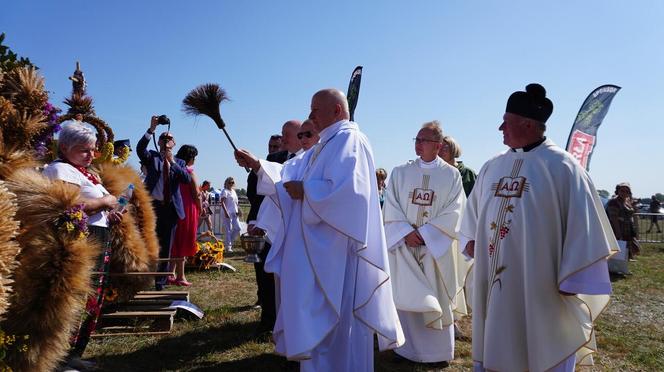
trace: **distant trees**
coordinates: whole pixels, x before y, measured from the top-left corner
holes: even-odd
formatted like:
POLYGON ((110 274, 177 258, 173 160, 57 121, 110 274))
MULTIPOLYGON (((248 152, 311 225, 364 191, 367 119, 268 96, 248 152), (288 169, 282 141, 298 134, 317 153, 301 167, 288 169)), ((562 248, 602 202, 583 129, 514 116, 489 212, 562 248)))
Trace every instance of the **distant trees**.
POLYGON ((15 53, 7 46, 2 45, 5 38, 5 33, 0 33, 0 70, 5 72, 10 71, 17 67, 31 66, 35 67, 28 58, 20 57, 15 53))
POLYGON ((598 194, 600 197, 608 199, 611 195, 609 191, 601 189, 596 191, 598 192, 598 194))

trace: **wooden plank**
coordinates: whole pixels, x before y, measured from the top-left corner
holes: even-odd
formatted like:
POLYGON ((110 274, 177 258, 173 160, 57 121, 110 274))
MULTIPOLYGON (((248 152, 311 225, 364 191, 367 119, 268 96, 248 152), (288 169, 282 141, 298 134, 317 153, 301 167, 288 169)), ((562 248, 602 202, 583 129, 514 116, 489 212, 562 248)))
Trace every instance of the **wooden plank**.
POLYGON ((151 277, 160 276, 170 276, 174 274, 171 272, 112 272, 108 273, 100 272, 92 272, 92 275, 108 275, 114 277, 138 276, 153 276, 151 277))
POLYGON ((90 336, 93 338, 99 338, 115 336, 164 336, 170 334, 170 331, 159 331, 151 332, 147 331, 145 332, 125 332, 103 333, 94 333, 90 336))
POLYGON ((134 300, 159 300, 182 301, 189 301, 188 293, 183 294, 168 294, 160 295, 154 294, 156 295, 135 295, 134 300))
POLYGON ((169 306, 175 300, 167 299, 132 299, 132 300, 116 304, 116 306, 120 307, 125 306, 133 306, 154 305, 169 306))
POLYGON ((165 291, 141 291, 137 292, 137 295, 144 295, 163 294, 183 294, 183 293, 188 295, 190 293, 187 291, 169 291, 163 290, 165 291))
POLYGON ((143 329, 147 328, 151 331, 170 331, 172 328, 176 311, 171 309, 166 310, 154 311, 119 311, 112 313, 102 314, 99 320, 98 327, 99 331, 113 327, 129 327, 133 329, 143 329))
POLYGON ((165 305, 156 304, 150 305, 152 304, 135 304, 117 305, 117 311, 128 312, 133 312, 140 311, 138 312, 151 311, 168 311, 174 309, 169 308, 170 303, 165 305))
POLYGON ((158 262, 180 262, 185 260, 185 258, 181 257, 179 258, 159 258, 155 260, 158 262))
POLYGON ((94 333, 90 336, 93 338, 99 338, 115 336, 162 336, 170 334, 170 330, 168 331, 156 331, 152 332, 148 331, 142 332, 113 332, 105 333, 107 332, 99 333, 94 333))
POLYGON ((119 311, 111 313, 102 314, 101 318, 105 319, 124 318, 151 318, 172 317, 176 314, 176 310, 169 310, 167 311, 119 311))

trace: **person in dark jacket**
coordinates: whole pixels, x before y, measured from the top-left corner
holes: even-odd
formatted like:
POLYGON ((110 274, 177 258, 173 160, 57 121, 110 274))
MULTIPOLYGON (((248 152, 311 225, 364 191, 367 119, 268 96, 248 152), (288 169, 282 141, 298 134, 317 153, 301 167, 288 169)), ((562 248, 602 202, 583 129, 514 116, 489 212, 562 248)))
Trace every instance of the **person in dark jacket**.
MULTIPOLYGON (((187 184, 191 183, 191 177, 183 160, 175 158, 172 151, 175 146, 175 139, 171 132, 164 132, 159 135, 159 152, 147 149, 151 137, 155 132, 158 122, 158 116, 152 116, 149 129, 137 143, 137 153, 142 164, 145 168, 145 178, 144 183, 153 198, 153 207, 157 221, 156 231, 160 245, 159 258, 170 258, 171 235, 178 219, 185 219, 185 213, 179 189, 179 184, 187 184)), ((162 290, 169 276, 155 277, 155 290, 162 290)), ((161 262, 158 271, 168 272, 168 262, 161 262)))
MULTIPOLYGON (((257 290, 257 301, 256 306, 262 306, 261 319, 258 327, 256 331, 256 335, 260 335, 270 331, 274 328, 274 324, 276 320, 276 313, 274 279, 274 274, 264 272, 264 262, 270 250, 270 246, 267 242, 264 249, 259 255, 261 262, 254 264, 256 274, 257 290)), ((301 144, 297 137, 302 122, 295 120, 289 120, 282 127, 281 145, 282 151, 274 152, 269 154, 265 160, 275 162, 282 164, 301 150, 301 144)), ((247 196, 251 206, 247 218, 247 230, 250 235, 263 235, 264 231, 254 226, 256 221, 259 209, 264 197, 256 192, 257 177, 255 173, 251 172, 248 176, 247 181, 247 196)), ((268 145, 268 150, 271 151, 275 148, 270 145, 276 136, 272 136, 268 145)))

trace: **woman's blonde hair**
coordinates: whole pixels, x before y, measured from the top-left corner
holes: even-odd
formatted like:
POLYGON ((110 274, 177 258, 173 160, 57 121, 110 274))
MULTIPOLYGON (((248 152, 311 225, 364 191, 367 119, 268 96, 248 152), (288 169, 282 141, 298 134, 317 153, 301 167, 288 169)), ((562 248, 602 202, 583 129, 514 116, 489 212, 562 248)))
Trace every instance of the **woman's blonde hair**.
POLYGON ((461 155, 461 148, 460 146, 453 137, 449 136, 445 136, 443 139, 443 143, 447 145, 449 145, 448 146, 450 150, 450 154, 452 154, 454 158, 459 158, 461 155))
POLYGON ((234 182, 234 178, 233 177, 229 177, 225 179, 224 183, 224 187, 227 188, 227 187, 230 183, 231 182, 235 183, 234 182))

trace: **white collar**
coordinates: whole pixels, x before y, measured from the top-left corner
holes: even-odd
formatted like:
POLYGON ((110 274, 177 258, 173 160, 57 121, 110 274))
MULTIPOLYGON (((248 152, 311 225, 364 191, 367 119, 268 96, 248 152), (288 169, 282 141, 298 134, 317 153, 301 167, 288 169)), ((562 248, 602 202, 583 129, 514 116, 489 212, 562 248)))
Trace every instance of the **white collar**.
POLYGON ((441 158, 437 157, 435 159, 429 162, 424 161, 420 158, 417 159, 418 166, 421 168, 425 169, 429 169, 439 167, 442 160, 441 158))
POLYGON ((349 121, 344 119, 339 121, 338 121, 324 129, 319 133, 320 139, 320 143, 324 143, 331 139, 346 123, 352 123, 349 121))

